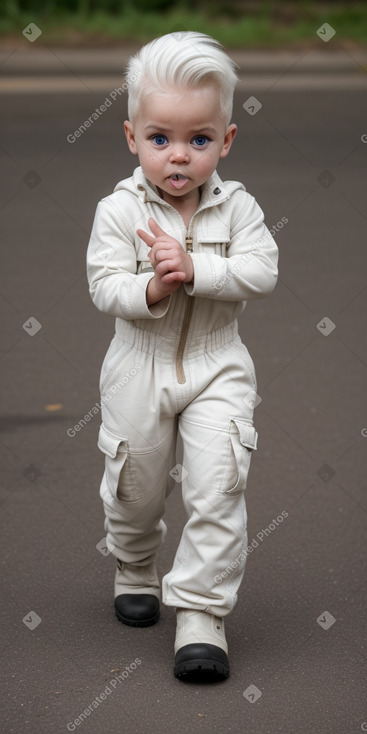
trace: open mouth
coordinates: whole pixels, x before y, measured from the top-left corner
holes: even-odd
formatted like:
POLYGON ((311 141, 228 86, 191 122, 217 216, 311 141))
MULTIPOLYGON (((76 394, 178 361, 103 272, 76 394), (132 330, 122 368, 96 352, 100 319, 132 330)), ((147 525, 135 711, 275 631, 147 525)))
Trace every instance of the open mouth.
POLYGON ((188 177, 183 174, 179 173, 175 173, 175 174, 170 175, 169 180, 173 188, 179 189, 183 187, 188 181, 188 177))

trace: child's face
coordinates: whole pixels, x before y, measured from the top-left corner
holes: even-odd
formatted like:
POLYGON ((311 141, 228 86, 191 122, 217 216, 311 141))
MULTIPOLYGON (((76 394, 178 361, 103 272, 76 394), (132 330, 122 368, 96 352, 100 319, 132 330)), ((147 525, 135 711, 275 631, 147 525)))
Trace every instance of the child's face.
POLYGON ((199 203, 199 187, 206 181, 217 167, 219 159, 227 156, 238 127, 234 124, 227 127, 221 113, 219 101, 219 90, 213 85, 193 90, 185 88, 150 93, 143 97, 134 126, 128 120, 124 124, 126 137, 131 153, 138 154, 141 167, 146 177, 161 190, 162 198, 177 208, 186 202, 199 203))

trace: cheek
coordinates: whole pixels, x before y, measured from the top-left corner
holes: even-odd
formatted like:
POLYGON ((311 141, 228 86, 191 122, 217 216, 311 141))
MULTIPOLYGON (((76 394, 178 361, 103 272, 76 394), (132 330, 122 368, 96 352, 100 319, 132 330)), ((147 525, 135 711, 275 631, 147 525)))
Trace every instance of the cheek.
POLYGON ((150 149, 145 149, 144 152, 144 158, 147 163, 152 167, 158 166, 160 163, 159 157, 155 154, 155 152, 150 149))
POLYGON ((211 169, 216 166, 217 161, 219 153, 217 155, 217 151, 213 151, 203 156, 199 159, 198 164, 199 168, 203 171, 206 171, 211 169))
POLYGON ((159 160, 157 160, 157 158, 153 156, 149 156, 145 161, 145 165, 149 170, 152 174, 156 174, 160 171, 162 167, 159 160))

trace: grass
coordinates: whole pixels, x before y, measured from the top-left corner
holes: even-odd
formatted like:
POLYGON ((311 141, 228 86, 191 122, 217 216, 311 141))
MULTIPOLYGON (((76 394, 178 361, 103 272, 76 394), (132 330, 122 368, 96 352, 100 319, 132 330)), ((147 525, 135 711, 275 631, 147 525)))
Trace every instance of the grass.
POLYGON ((0 17, 0 38, 19 36, 30 22, 36 23, 43 32, 36 44, 96 45, 119 44, 122 40, 137 44, 142 44, 157 36, 177 30, 193 30, 208 33, 216 38, 227 48, 245 48, 287 46, 317 39, 316 30, 326 21, 336 30, 335 40, 367 45, 367 5, 353 2, 352 6, 342 3, 324 3, 296 2, 277 6, 273 3, 263 3, 257 12, 244 17, 240 13, 236 18, 225 15, 207 15, 201 10, 196 13, 175 9, 163 14, 149 12, 137 13, 133 8, 123 14, 113 16, 101 10, 89 15, 54 12, 46 16, 30 13, 0 17))

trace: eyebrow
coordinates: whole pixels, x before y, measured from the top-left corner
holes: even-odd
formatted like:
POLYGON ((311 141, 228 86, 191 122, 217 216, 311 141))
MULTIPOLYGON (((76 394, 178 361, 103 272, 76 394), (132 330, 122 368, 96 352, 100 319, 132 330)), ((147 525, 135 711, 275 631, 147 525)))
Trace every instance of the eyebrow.
MULTIPOLYGON (((157 130, 158 129, 163 132, 172 132, 172 129, 168 128, 166 128, 158 124, 148 124, 148 125, 144 127, 144 131, 148 130, 149 129, 153 129, 157 130)), ((198 133, 206 131, 214 132, 217 130, 216 129, 209 125, 196 129, 194 129, 190 132, 197 133, 198 133)))

